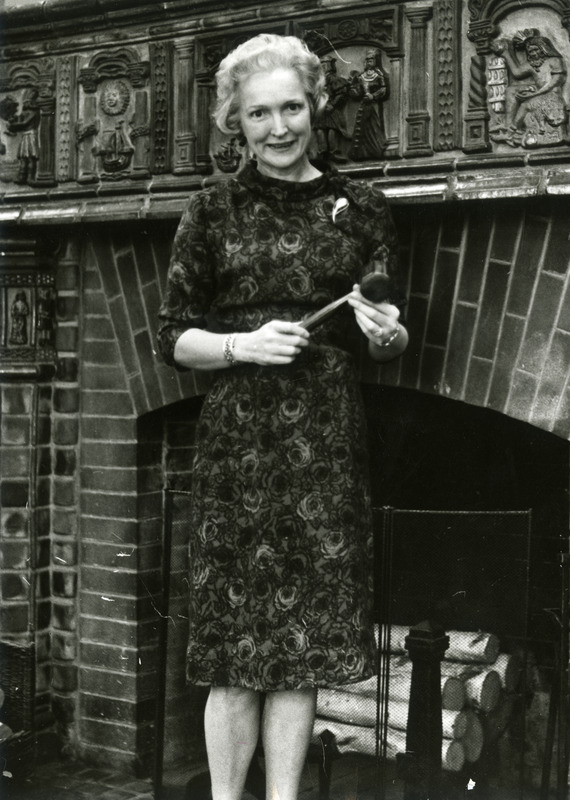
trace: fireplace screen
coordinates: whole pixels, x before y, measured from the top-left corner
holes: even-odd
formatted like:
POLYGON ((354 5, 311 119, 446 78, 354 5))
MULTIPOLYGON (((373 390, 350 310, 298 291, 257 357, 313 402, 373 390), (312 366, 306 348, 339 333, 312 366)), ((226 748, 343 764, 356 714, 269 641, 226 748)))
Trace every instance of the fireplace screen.
MULTIPOLYGON (((389 779, 391 797, 403 796, 392 792, 397 782, 396 758, 406 751, 406 733, 412 668, 405 641, 411 627, 427 619, 442 626, 451 640, 441 665, 443 739, 441 751, 444 781, 460 790, 476 784, 489 785, 497 778, 523 798, 525 728, 526 662, 529 650, 529 571, 531 540, 531 512, 418 511, 383 508, 375 510, 376 630, 379 643, 379 677, 348 688, 319 691, 313 748, 318 755, 324 744, 336 755, 372 757, 377 798, 386 796, 381 784, 389 779)), ((164 559, 165 589, 161 702, 159 712, 156 780, 159 797, 161 784, 182 785, 205 768, 202 719, 206 690, 186 687, 184 677, 188 594, 189 494, 167 490, 164 559)))

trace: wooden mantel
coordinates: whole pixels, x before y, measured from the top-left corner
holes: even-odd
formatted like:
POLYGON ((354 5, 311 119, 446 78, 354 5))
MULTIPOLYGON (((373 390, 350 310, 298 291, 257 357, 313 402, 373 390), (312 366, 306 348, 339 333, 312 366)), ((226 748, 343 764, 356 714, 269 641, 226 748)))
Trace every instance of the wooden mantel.
POLYGON ((262 31, 299 35, 322 58, 335 61, 334 71, 344 93, 340 107, 345 120, 328 121, 314 147, 333 157, 321 139, 337 124, 340 144, 334 166, 354 176, 378 183, 392 200, 399 202, 433 202, 566 195, 570 193, 570 92, 565 78, 570 63, 569 0, 538 0, 520 5, 504 0, 376 0, 298 0, 294 2, 198 0, 6 0, 0 19, 3 40, 0 61, 0 223, 43 225, 117 219, 176 218, 190 192, 235 172, 246 157, 228 137, 220 136, 211 120, 215 72, 221 58, 240 41, 262 31), (537 90, 524 47, 532 35, 548 43, 542 73, 561 76, 540 106, 513 101, 516 92, 537 90), (375 108, 376 121, 359 115, 358 80, 371 53, 387 89, 375 108), (22 154, 34 136, 38 153, 36 162, 27 163, 22 154), (373 146, 356 154, 353 144, 365 130, 373 146))

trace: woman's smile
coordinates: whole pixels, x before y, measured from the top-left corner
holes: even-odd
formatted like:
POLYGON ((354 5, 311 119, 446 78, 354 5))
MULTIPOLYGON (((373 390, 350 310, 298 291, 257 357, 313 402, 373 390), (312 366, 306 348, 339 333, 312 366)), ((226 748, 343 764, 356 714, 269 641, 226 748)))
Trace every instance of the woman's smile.
POLYGON ((319 171, 310 164, 307 153, 311 138, 311 111, 306 93, 296 72, 291 69, 277 68, 271 71, 254 73, 242 82, 239 89, 241 127, 253 156, 257 159, 258 170, 264 174, 286 180, 297 181, 308 180, 319 175, 319 171))

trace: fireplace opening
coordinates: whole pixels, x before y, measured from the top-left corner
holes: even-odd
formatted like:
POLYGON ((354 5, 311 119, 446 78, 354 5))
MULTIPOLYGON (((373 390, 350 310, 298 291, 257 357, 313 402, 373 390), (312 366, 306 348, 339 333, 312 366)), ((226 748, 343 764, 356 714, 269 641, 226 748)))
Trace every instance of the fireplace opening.
POLYGON ((550 433, 490 410, 408 390, 366 386, 364 392, 369 422, 369 444, 374 505, 405 509, 491 511, 531 511, 533 533, 530 551, 529 586, 529 637, 541 663, 546 666, 550 665, 551 637, 545 634, 544 609, 560 608, 560 554, 568 550, 569 504, 569 465, 570 443, 550 433))
MULTIPOLYGON (((368 419, 373 502, 376 509, 413 509, 415 513, 471 512, 468 553, 473 551, 477 515, 495 512, 516 519, 527 562, 519 561, 502 587, 507 599, 499 614, 491 606, 488 591, 472 624, 503 637, 510 649, 520 646, 525 650, 525 740, 519 743, 516 769, 512 762, 512 743, 498 748, 492 778, 498 785, 517 787, 522 778, 525 789, 537 791, 548 752, 545 744, 549 694, 556 680, 556 628, 551 623, 552 613, 561 607, 560 554, 567 551, 569 504, 569 443, 551 434, 498 413, 459 402, 404 389, 364 385, 363 390, 368 419), (512 636, 507 635, 510 613, 519 615, 512 623, 512 636), (486 602, 489 619, 479 618, 486 602)), ((141 420, 143 426, 162 427, 164 482, 172 501, 172 550, 169 563, 171 576, 166 673, 166 693, 163 762, 166 783, 181 784, 205 766, 202 729, 202 714, 206 691, 184 686, 184 662, 187 585, 185 574, 189 530, 187 522, 194 434, 201 401, 195 399, 176 403, 141 420)), ((458 614, 454 621, 452 608, 447 607, 444 621, 447 627, 469 627, 469 618, 458 614)), ((478 556, 480 564, 493 557, 488 530, 478 556)), ((429 573, 421 581, 429 587, 429 573)), ((432 610, 426 597, 426 614, 432 610)), ((422 547, 430 547, 425 535, 422 547)), ((409 619, 410 626, 421 620, 409 619)))

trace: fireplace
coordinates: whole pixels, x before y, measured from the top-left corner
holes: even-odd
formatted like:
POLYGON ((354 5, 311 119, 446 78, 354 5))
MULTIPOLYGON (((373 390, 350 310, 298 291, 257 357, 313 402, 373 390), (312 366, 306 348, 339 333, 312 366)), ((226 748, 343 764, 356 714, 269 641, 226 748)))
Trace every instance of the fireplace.
MULTIPOLYGON (((484 752, 462 765, 459 775, 446 773, 451 785, 469 776, 494 788, 524 794, 539 788, 549 756, 545 750, 546 710, 560 671, 556 659, 557 633, 550 614, 561 603, 560 553, 565 551, 568 510, 568 443, 532 426, 485 409, 405 389, 363 385, 369 423, 369 440, 376 521, 378 598, 387 596, 382 581, 392 579, 387 597, 392 625, 413 627, 425 617, 451 631, 490 631, 503 652, 516 654, 526 664, 516 697, 501 696, 501 710, 493 705, 496 739, 480 744, 484 752), (390 568, 381 562, 387 552, 383 538, 391 526, 390 568)), ((201 721, 206 691, 183 686, 187 594, 186 571, 188 553, 189 477, 197 402, 183 401, 147 417, 144 425, 163 432, 168 511, 166 525, 171 548, 168 573, 171 577, 167 615, 166 694, 163 765, 167 782, 178 774, 191 774, 191 767, 205 757, 201 721), (192 708, 194 723, 189 723, 187 710, 192 708)), ((318 728, 342 732, 344 726, 323 717, 318 728)), ((369 718, 374 718, 375 698, 370 700, 369 718)), ((386 609, 379 609, 379 619, 385 619, 386 609)), ((329 713, 333 720, 343 716, 329 713)))
MULTIPOLYGON (((0 168, 1 534, 1 638, 34 647, 36 684, 31 700, 37 733, 49 732, 69 756, 148 774, 155 749, 155 693, 159 673, 165 486, 186 490, 190 484, 193 431, 209 376, 170 370, 157 359, 154 335, 173 234, 189 194, 217 181, 238 166, 236 153, 209 126, 214 67, 235 42, 263 29, 300 34, 321 54, 340 52, 339 73, 372 47, 380 50, 392 91, 385 105, 386 148, 381 157, 342 161, 339 168, 383 188, 391 203, 401 242, 401 259, 411 343, 403 358, 381 367, 361 357, 359 367, 367 404, 375 506, 423 511, 532 512, 532 543, 529 566, 529 640, 536 665, 528 781, 536 782, 543 758, 549 694, 555 669, 556 611, 560 611, 560 555, 569 548, 570 333, 568 211, 570 149, 567 142, 495 141, 508 70, 490 48, 498 29, 518 43, 517 32, 543 27, 568 60, 568 9, 562 0, 516 4, 508 0, 423 1, 294 3, 290 13, 274 0, 243 4, 237 12, 220 0, 106 0, 50 4, 7 0, 1 21, 6 42, 1 61, 0 168), (24 100, 33 106, 26 133, 38 135, 39 163, 28 165, 17 122, 24 100), (110 102, 114 90, 124 114, 116 120, 110 102), (123 142, 121 158, 112 160, 116 142, 123 142)), ((183 620, 175 634, 183 641, 183 620)))
MULTIPOLYGON (((145 773, 153 754, 155 686, 159 662, 157 606, 161 595, 160 563, 165 475, 179 488, 190 485, 191 443, 200 399, 208 384, 207 375, 174 372, 161 364, 153 351, 153 331, 175 220, 151 220, 49 229, 50 248, 44 243, 45 230, 15 229, 7 257, 16 271, 23 258, 51 272, 57 288, 53 375, 46 364, 39 373, 3 366, 3 463, 36 464, 33 481, 23 469, 3 478, 3 536, 13 556, 5 562, 3 628, 11 638, 27 640, 33 628, 37 660, 36 721, 39 728, 57 731, 65 750, 87 760, 111 760, 145 773), (36 585, 33 601, 27 586, 36 585), (26 506, 35 497, 33 514, 26 506)), ((543 280, 550 289, 564 285, 560 240, 566 224, 564 203, 515 201, 458 206, 395 204, 410 301, 408 315, 412 344, 403 359, 380 369, 362 359, 361 371, 370 422, 370 446, 376 505, 422 509, 532 509, 534 540, 531 585, 533 634, 540 670, 544 717, 536 723, 543 736, 554 643, 541 617, 542 609, 560 607, 558 554, 567 550, 568 510, 568 447, 564 395, 555 400, 563 369, 551 367, 553 355, 566 365, 567 322, 559 299, 548 316, 540 300, 543 280), (547 254, 548 271, 527 261, 531 250, 547 254), (524 296, 529 309, 525 317, 518 314, 524 296)), ((542 757, 537 743, 535 773, 542 757)))

